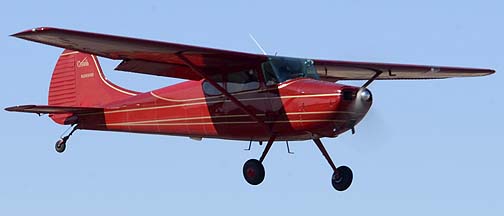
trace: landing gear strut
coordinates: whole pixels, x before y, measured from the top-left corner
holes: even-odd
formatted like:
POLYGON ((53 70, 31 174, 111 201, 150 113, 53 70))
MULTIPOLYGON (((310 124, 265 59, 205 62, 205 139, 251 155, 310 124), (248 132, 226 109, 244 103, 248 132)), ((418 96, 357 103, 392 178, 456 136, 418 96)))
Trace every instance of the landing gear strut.
POLYGON ((67 141, 73 133, 77 130, 77 126, 75 126, 68 135, 61 138, 56 142, 55 146, 55 150, 59 153, 63 153, 65 151, 66 147, 66 143, 67 141))
POLYGON ((246 162, 243 167, 243 174, 245 179, 248 183, 252 185, 256 185, 260 184, 264 180, 265 174, 265 170, 263 165, 262 164, 274 141, 276 137, 272 136, 268 141, 268 142, 259 160, 255 159, 251 159, 246 162))
MULTIPOLYGON (((349 167, 345 166, 336 167, 322 143, 319 138, 313 139, 313 140, 329 164, 333 170, 333 174, 331 180, 332 185, 336 190, 340 191, 344 191, 349 188, 352 182, 353 178, 353 173, 349 167)), ((257 185, 261 183, 264 179, 265 175, 265 171, 264 167, 262 163, 270 149, 276 137, 272 136, 269 140, 259 160, 255 159, 251 159, 246 162, 243 167, 243 174, 245 179, 249 184, 253 185, 257 185)))
POLYGON ((344 166, 336 167, 333 162, 325 148, 320 140, 321 139, 315 138, 317 139, 313 139, 313 140, 333 170, 333 174, 332 177, 331 182, 334 188, 339 191, 344 191, 349 188, 352 182, 353 178, 353 174, 350 168, 346 166, 344 166))

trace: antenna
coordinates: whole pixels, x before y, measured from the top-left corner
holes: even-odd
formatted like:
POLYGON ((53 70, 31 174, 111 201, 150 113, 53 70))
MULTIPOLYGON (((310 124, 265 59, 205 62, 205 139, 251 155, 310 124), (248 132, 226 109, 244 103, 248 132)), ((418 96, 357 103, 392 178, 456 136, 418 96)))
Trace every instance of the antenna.
POLYGON ((250 38, 251 38, 262 52, 264 55, 267 55, 266 51, 262 48, 262 47, 253 36, 250 32, 249 34, 250 38))

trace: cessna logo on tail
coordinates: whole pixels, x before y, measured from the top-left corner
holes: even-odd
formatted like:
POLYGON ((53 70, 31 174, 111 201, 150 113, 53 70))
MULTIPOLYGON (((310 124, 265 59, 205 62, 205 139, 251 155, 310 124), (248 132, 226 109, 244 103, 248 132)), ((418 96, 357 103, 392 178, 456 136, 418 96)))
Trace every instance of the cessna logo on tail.
POLYGON ((77 61, 77 67, 85 67, 89 66, 89 61, 88 63, 87 57, 85 58, 81 61, 77 61))

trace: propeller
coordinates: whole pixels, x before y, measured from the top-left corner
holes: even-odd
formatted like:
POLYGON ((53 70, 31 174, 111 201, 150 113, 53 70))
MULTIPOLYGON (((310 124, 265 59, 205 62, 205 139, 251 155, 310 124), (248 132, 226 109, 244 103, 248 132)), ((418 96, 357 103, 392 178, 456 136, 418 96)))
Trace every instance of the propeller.
MULTIPOLYGON (((350 104, 348 109, 352 111, 350 118, 355 121, 350 121, 350 126, 353 134, 355 134, 355 125, 359 122, 356 120, 362 119, 367 112, 370 112, 367 116, 365 125, 363 128, 363 132, 367 135, 355 137, 358 139, 352 141, 360 143, 359 145, 351 145, 355 146, 361 150, 366 150, 375 149, 379 148, 380 143, 386 143, 387 136, 387 132, 386 125, 381 117, 380 113, 374 109, 370 111, 371 106, 373 101, 373 97, 371 91, 366 88, 384 72, 376 70, 374 75, 356 91, 356 88, 350 90, 351 94, 349 95, 352 100, 350 104)), ((343 91, 343 95, 345 99, 345 91, 343 91)))
POLYGON ((355 94, 355 96, 353 95, 354 91, 351 92, 351 95, 345 95, 345 91, 343 94, 344 99, 351 99, 345 97, 350 97, 354 100, 350 107, 353 112, 351 117, 350 126, 353 134, 355 134, 355 125, 358 123, 357 120, 360 116, 365 114, 371 106, 372 102, 372 96, 371 92, 366 88, 384 72, 379 70, 374 70, 375 74, 365 83, 358 90, 355 94))
POLYGON ((372 94, 370 90, 369 90, 365 87, 360 87, 357 92, 353 89, 343 90, 343 99, 346 100, 350 100, 352 101, 349 106, 349 110, 351 110, 351 115, 349 123, 352 131, 352 134, 355 134, 355 126, 358 122, 358 119, 362 117, 368 110, 371 105, 372 101, 372 94))
POLYGON ((349 134, 346 136, 346 142, 350 143, 349 147, 354 149, 359 152, 366 153, 374 152, 379 151, 385 146, 389 143, 391 132, 388 124, 384 119, 384 113, 378 108, 373 106, 373 109, 370 109, 365 117, 359 124, 359 135, 350 137, 349 134))
POLYGON ((348 94, 351 99, 349 102, 348 110, 351 111, 349 125, 352 134, 355 134, 355 127, 359 119, 363 120, 360 124, 359 131, 362 135, 351 138, 348 142, 354 143, 351 146, 361 152, 373 152, 380 148, 383 144, 387 143, 388 135, 387 125, 385 123, 379 110, 374 109, 370 109, 373 100, 373 96, 370 90, 365 87, 362 87, 358 89, 355 88, 342 91, 345 99, 345 93, 348 94))

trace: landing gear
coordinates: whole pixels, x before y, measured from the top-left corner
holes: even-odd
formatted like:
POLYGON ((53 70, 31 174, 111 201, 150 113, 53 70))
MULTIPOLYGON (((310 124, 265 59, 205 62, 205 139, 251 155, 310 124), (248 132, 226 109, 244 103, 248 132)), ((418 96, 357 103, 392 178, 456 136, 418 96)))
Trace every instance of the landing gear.
POLYGON ((276 137, 272 136, 268 141, 268 142, 259 160, 255 159, 251 159, 246 162, 243 167, 243 174, 245 179, 248 183, 252 185, 256 185, 261 184, 265 177, 265 170, 263 165, 262 164, 274 141, 276 137))
POLYGON ((59 153, 63 153, 65 151, 66 147, 66 140, 62 138, 58 140, 55 145, 55 150, 59 153))
POLYGON ((257 185, 261 183, 264 179, 265 175, 265 172, 264 167, 260 161, 255 159, 250 159, 244 164, 243 169, 243 174, 245 179, 249 184, 253 185, 257 185))
MULTIPOLYGON (((329 164, 333 170, 333 174, 331 180, 332 186, 338 191, 344 191, 349 188, 352 182, 353 178, 353 173, 349 167, 345 166, 336 167, 322 143, 319 138, 313 139, 313 140, 329 164)), ((262 163, 270 149, 276 137, 272 136, 269 140, 259 160, 255 159, 251 159, 246 162, 243 167, 243 174, 245 179, 248 183, 252 185, 256 185, 261 184, 265 177, 265 171, 264 167, 262 163)))
POLYGON ((352 182, 353 178, 353 174, 350 168, 346 166, 341 166, 337 168, 338 172, 334 172, 331 179, 332 185, 336 190, 340 191, 344 191, 349 188, 352 182))
POLYGON ((353 178, 353 174, 350 168, 346 166, 344 166, 336 167, 333 162, 325 148, 320 140, 321 139, 315 138, 317 139, 313 139, 313 140, 333 170, 334 172, 331 181, 334 188, 339 191, 343 191, 347 189, 348 189, 352 182, 353 178))
POLYGON ((75 126, 68 135, 61 138, 56 142, 55 147, 56 152, 61 153, 65 152, 66 146, 67 141, 73 133, 77 130, 77 126, 75 126))

